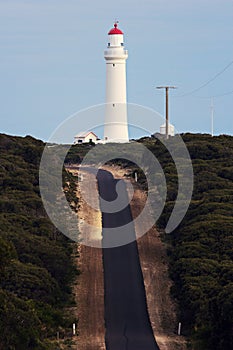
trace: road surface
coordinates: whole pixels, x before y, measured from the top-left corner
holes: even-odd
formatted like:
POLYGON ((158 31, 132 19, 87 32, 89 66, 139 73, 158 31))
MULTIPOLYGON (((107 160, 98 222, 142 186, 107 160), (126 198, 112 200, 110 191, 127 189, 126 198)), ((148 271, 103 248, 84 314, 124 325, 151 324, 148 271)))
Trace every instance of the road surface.
MULTIPOLYGON (((160 350, 155 340, 150 322, 147 308, 144 284, 138 253, 137 243, 135 241, 126 245, 120 247, 103 249, 104 278, 105 292, 105 319, 106 333, 105 338, 107 350, 160 350)), ((129 204, 126 208, 117 213, 105 213, 102 209, 103 242, 104 246, 109 239, 108 232, 108 228, 120 226, 133 221, 129 204)), ((102 198, 108 201, 112 201, 116 199, 116 183, 120 180, 115 180, 110 172, 100 170, 97 175, 99 191, 102 198)), ((127 233, 131 237, 135 237, 135 233, 133 224, 131 224, 127 233)), ((124 191, 125 199, 127 197, 126 187, 124 191)))

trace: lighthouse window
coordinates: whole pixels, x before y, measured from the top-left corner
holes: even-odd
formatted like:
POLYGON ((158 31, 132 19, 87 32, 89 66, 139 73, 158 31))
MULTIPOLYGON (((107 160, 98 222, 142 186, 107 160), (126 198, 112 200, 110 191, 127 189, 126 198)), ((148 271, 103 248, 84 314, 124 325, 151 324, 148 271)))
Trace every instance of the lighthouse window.
POLYGON ((113 107, 115 107, 115 104, 113 104, 113 107))
POLYGON ((115 67, 115 64, 113 64, 113 67, 115 67))
POLYGON ((121 46, 124 46, 124 43, 121 43, 121 46))

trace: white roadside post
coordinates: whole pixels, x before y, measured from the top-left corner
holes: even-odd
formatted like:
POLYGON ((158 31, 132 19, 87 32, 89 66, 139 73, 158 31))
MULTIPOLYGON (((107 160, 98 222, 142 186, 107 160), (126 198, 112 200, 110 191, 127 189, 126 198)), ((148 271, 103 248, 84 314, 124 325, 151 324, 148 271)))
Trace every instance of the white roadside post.
POLYGON ((77 335, 76 334, 76 326, 74 322, 73 324, 73 336, 77 335))
POLYGON ((180 337, 181 333, 181 322, 179 322, 178 327, 178 334, 180 337))

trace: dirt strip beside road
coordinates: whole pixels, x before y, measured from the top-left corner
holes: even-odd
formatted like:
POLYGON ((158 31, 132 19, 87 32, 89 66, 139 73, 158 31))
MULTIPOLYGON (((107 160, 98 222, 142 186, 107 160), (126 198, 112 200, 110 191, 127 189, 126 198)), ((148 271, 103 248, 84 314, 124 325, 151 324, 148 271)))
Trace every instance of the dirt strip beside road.
MULTIPOLYGON (((78 277, 73 289, 77 306, 74 311, 75 315, 79 320, 78 325, 78 332, 73 349, 80 350, 105 350, 105 337, 104 314, 104 293, 103 270, 102 249, 90 247, 83 245, 79 245, 79 256, 77 259, 77 264, 81 273, 78 277)), ((82 198, 80 194, 80 188, 78 184, 77 191, 77 195, 79 199, 79 205, 78 216, 80 224, 83 220, 87 223, 98 228, 102 228, 101 212, 90 207, 82 198)), ((92 181, 97 184, 95 176, 85 171, 83 171, 78 173, 83 175, 81 177, 87 177, 90 182, 92 181)), ((78 175, 77 170, 71 172, 76 176, 78 175)), ((92 194, 97 197, 97 192, 92 194)), ((80 230, 82 231, 82 225, 80 225, 80 230)), ((86 234, 84 231, 82 234, 86 234)))

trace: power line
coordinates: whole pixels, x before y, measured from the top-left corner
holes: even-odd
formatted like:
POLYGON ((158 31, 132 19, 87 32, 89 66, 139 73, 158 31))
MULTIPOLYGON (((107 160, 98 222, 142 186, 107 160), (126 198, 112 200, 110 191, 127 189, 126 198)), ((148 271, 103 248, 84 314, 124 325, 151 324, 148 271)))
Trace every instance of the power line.
MULTIPOLYGON (((192 96, 192 98, 197 99, 205 99, 218 98, 220 97, 229 95, 233 93, 233 90, 223 93, 215 95, 203 96, 192 96)), ((176 97, 182 97, 180 96, 173 96, 176 97)))
POLYGON ((189 92, 185 93, 181 95, 175 96, 178 97, 183 97, 188 96, 198 91, 204 87, 206 86, 213 81, 219 76, 223 73, 233 64, 233 60, 219 72, 216 74, 210 79, 203 84, 199 87, 189 92))
POLYGON ((204 99, 208 99, 214 97, 212 98, 216 98, 232 94, 233 92, 233 90, 220 94, 202 97, 203 96, 197 96, 196 98, 204 99))

